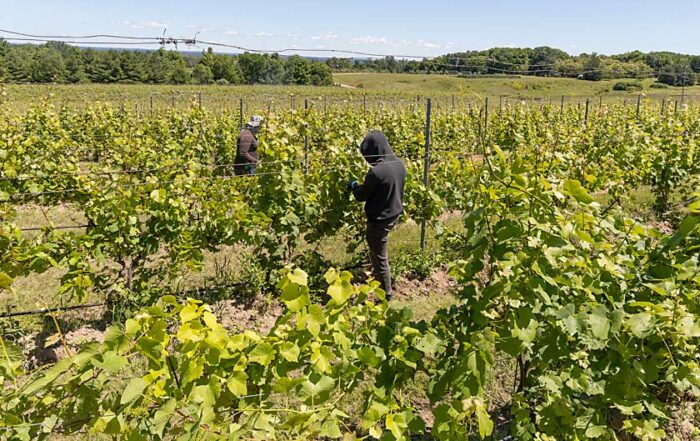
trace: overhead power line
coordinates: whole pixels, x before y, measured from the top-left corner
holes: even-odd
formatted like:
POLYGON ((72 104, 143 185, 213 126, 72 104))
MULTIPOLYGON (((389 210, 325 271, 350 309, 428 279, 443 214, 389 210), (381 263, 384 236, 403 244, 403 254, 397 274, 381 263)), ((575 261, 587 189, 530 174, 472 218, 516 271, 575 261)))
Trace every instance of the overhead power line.
MULTIPOLYGON (((525 63, 516 63, 504 61, 485 55, 476 54, 463 57, 442 55, 438 56, 407 54, 391 54, 331 48, 295 48, 291 47, 273 50, 252 48, 239 45, 199 39, 195 38, 184 38, 164 36, 138 36, 109 34, 67 35, 44 35, 27 33, 4 29, 0 29, 0 33, 18 36, 23 38, 8 37, 7 40, 30 41, 59 41, 70 44, 182 44, 190 46, 201 44, 217 47, 223 47, 253 53, 281 54, 291 52, 332 53, 371 57, 431 60, 439 58, 446 58, 450 60, 457 60, 472 61, 476 59, 480 59, 502 65, 515 66, 521 66, 525 63), (107 38, 118 41, 94 42, 95 38, 107 38), (133 43, 124 42, 118 40, 138 40, 133 43)), ((537 68, 554 66, 556 63, 541 63, 528 66, 537 68)))
POLYGON ((126 41, 122 42, 108 41, 92 41, 58 40, 27 37, 11 37, 3 39, 7 41, 30 42, 42 42, 46 43, 54 41, 57 41, 61 43, 79 45, 113 45, 117 44, 124 45, 159 45, 160 43, 156 41, 126 41))
POLYGON ((165 36, 154 36, 150 37, 112 34, 66 35, 44 35, 32 34, 4 29, 0 29, 0 33, 12 35, 14 37, 3 37, 9 41, 51 42, 53 41, 76 45, 127 45, 131 46, 148 45, 159 45, 163 47, 170 45, 177 47, 181 44, 190 47, 198 47, 202 45, 232 49, 244 52, 264 54, 306 53, 329 54, 342 54, 356 56, 380 58, 394 58, 408 60, 420 60, 430 66, 452 71, 483 69, 501 74, 520 75, 549 75, 567 77, 576 77, 599 73, 605 73, 640 78, 653 78, 662 74, 677 77, 690 75, 690 72, 677 73, 673 72, 654 71, 638 74, 628 70, 590 69, 579 72, 563 72, 552 68, 557 63, 543 63, 530 65, 499 60, 487 55, 471 55, 464 57, 444 55, 438 56, 432 56, 408 54, 390 54, 331 48, 286 48, 275 50, 251 48, 239 45, 206 40, 200 40, 196 38, 184 38, 165 36), (460 64, 459 61, 473 62, 481 58, 488 64, 460 64), (527 66, 527 69, 506 69, 496 66, 527 66), (442 60, 454 60, 455 64, 441 63, 442 60), (96 41, 97 38, 106 38, 112 41, 100 40, 96 41))
MULTIPOLYGON (((202 40, 181 38, 144 36, 134 36, 110 34, 66 35, 40 35, 0 29, 0 32, 21 37, 25 37, 30 41, 76 40, 89 40, 97 38, 108 38, 118 40, 132 40, 151 41, 156 43, 160 43, 164 40, 171 40, 185 43, 190 42, 193 44, 197 43, 218 46, 223 46, 250 52, 267 53, 282 53, 295 51, 302 52, 319 52, 356 54, 366 56, 424 59, 447 58, 453 60, 464 60, 483 59, 503 65, 519 66, 524 63, 515 63, 503 61, 489 56, 476 54, 465 57, 446 56, 408 55, 384 54, 338 49, 300 48, 288 48, 277 50, 265 50, 242 47, 244 46, 202 40)), ((542 63, 538 64, 531 64, 530 67, 535 67, 554 66, 556 63, 542 63)), ((109 43, 125 44, 117 42, 111 42, 109 43)), ((91 41, 83 43, 95 43, 91 41)))

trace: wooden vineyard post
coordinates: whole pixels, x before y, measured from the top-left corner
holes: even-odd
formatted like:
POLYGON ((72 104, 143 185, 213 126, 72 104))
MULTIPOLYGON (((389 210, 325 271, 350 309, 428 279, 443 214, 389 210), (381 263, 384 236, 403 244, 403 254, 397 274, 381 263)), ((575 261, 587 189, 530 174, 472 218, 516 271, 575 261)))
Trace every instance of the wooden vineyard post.
POLYGON ((639 120, 640 116, 641 98, 641 94, 639 94, 637 99, 636 114, 636 119, 639 120))
POLYGON ((560 112, 560 116, 564 116, 563 115, 565 103, 565 97, 566 96, 562 95, 561 100, 560 112))
MULTIPOLYGON (((430 152, 431 138, 431 119, 432 105, 431 100, 429 97, 426 101, 426 115, 425 138, 424 165, 423 181, 426 191, 428 190, 429 186, 430 152)), ((426 221, 424 218, 421 223, 420 244, 422 253, 424 253, 426 249, 426 221)))
POLYGON ((682 110, 685 103, 685 84, 686 80, 684 77, 683 82, 682 88, 681 103, 681 108, 682 110))
POLYGON ((587 97, 585 107, 584 126, 587 126, 589 113, 590 99, 588 98, 587 97))
POLYGON ((200 91, 198 94, 198 104, 199 110, 202 110, 202 94, 200 91))

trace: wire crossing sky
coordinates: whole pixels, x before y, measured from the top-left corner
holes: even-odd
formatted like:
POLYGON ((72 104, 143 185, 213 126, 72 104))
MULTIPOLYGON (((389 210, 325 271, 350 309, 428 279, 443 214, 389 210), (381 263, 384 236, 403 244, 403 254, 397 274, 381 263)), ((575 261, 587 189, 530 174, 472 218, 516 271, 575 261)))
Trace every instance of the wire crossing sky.
POLYGON ((691 0, 681 0, 670 3, 643 0, 571 1, 540 0, 518 1, 513 0, 461 1, 374 0, 332 1, 297 0, 237 1, 207 0, 190 1, 130 0, 123 1, 67 0, 0 0, 0 27, 35 34, 66 34, 107 33, 156 37, 163 35, 178 37, 191 37, 265 50, 284 48, 344 49, 366 52, 433 56, 451 52, 499 47, 532 47, 545 45, 559 48, 573 54, 595 52, 610 54, 634 50, 651 51, 663 50, 700 55, 700 4, 691 0))

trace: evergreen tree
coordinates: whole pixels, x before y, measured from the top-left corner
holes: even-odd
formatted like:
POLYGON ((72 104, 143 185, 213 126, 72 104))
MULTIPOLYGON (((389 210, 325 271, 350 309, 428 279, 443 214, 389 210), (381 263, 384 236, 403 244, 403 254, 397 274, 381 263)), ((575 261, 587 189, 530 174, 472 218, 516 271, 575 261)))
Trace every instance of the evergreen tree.
POLYGON ((122 51, 118 56, 120 69, 122 73, 121 82, 130 83, 141 83, 145 81, 147 77, 144 63, 143 63, 141 55, 138 53, 127 51, 122 51))
POLYGON ((165 84, 169 82, 172 77, 172 73, 170 67, 166 61, 166 51, 162 48, 155 52, 151 52, 148 56, 146 66, 146 77, 148 82, 155 84, 165 84))
POLYGON ((118 59, 113 51, 95 51, 94 57, 90 65, 90 69, 88 75, 92 82, 101 83, 114 83, 120 81, 123 77, 123 75, 120 64, 118 59))
POLYGON ((65 79, 65 65, 61 56, 60 52, 49 47, 42 47, 35 54, 32 61, 31 78, 33 82, 45 83, 52 82, 63 82, 65 79))
POLYGON ((202 57, 199 61, 199 63, 203 64, 211 69, 213 69, 215 62, 215 58, 216 58, 211 47, 210 46, 207 50, 202 52, 202 57))
POLYGON ((185 61, 181 59, 181 60, 174 62, 171 72, 171 83, 176 84, 186 84, 190 82, 191 78, 190 70, 189 70, 185 61))
POLYGON ((65 66, 65 80, 70 83, 79 83, 87 81, 87 76, 85 72, 85 67, 82 52, 76 48, 71 48, 63 54, 65 66))
POLYGON ((214 82, 214 77, 210 68, 204 64, 200 63, 195 68, 192 75, 194 82, 198 84, 210 84, 214 82))
POLYGON ((14 82, 29 82, 32 80, 30 59, 28 54, 22 53, 25 51, 19 50, 11 50, 5 57, 6 67, 8 74, 8 80, 14 82))

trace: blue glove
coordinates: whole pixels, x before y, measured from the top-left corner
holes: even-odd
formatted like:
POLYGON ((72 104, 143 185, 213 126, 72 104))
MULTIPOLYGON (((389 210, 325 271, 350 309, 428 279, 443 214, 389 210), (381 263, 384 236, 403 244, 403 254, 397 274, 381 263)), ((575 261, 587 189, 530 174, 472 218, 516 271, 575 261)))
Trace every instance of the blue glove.
POLYGON ((359 188, 359 183, 355 180, 350 180, 347 185, 347 190, 350 191, 355 190, 358 186, 359 188))

